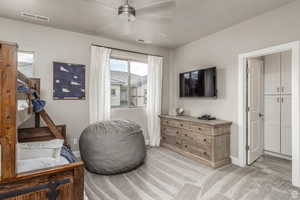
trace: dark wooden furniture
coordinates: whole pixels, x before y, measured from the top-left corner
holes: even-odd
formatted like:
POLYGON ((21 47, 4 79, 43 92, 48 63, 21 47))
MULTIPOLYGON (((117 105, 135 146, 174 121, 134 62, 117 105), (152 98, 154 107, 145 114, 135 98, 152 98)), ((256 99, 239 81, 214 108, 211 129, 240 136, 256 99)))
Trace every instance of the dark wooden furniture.
POLYGON ((230 163, 230 130, 231 122, 219 120, 205 121, 207 120, 198 120, 197 118, 182 116, 173 116, 161 115, 161 145, 175 151, 188 157, 196 160, 211 167, 216 168, 230 163))
MULTIPOLYGON (((6 42, 0 42, 0 157, 1 164, 0 179, 0 199, 19 200, 83 200, 84 174, 83 162, 78 162, 46 169, 37 170, 18 174, 16 172, 16 143, 18 138, 19 142, 40 141, 56 138, 66 138, 65 126, 56 126, 46 112, 42 112, 43 118, 48 127, 40 127, 39 116, 36 116, 35 128, 23 129, 18 130, 21 134, 17 135, 16 117, 17 107, 17 80, 23 80, 31 88, 39 91, 39 80, 35 79, 29 79, 17 71, 17 44, 6 42)), ((32 107, 29 105, 28 112, 32 113, 32 107)), ((30 99, 30 94, 26 96, 30 99)), ((28 100, 29 104, 31 99, 28 100)))

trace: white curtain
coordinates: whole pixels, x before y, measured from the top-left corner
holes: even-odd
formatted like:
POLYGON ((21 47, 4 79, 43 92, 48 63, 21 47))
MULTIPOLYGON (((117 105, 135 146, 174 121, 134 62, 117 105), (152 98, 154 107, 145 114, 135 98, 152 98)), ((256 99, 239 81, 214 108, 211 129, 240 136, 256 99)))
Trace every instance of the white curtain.
POLYGON ((163 58, 161 57, 152 56, 148 56, 148 71, 147 94, 147 105, 146 109, 147 115, 147 121, 149 138, 149 142, 150 146, 159 146, 160 144, 160 121, 159 116, 161 113, 161 103, 162 81, 162 74, 163 58))
POLYGON ((94 123, 100 121, 109 120, 111 113, 111 96, 110 73, 110 66, 109 61, 110 59, 111 49, 100 47, 95 46, 91 46, 91 60, 89 78, 89 119, 90 123, 94 123))

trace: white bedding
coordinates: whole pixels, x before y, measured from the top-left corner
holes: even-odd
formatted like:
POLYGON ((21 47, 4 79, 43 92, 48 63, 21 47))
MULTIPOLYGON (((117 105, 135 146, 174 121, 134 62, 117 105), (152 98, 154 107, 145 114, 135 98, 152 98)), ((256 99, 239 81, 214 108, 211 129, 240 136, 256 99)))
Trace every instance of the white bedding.
POLYGON ((70 163, 65 158, 60 155, 64 140, 60 139, 52 139, 54 140, 22 143, 17 143, 16 147, 17 149, 17 171, 18 173, 23 172, 46 168, 62 165, 70 163))
POLYGON ((21 143, 17 143, 17 159, 20 160, 24 160, 42 158, 51 158, 59 160, 60 158, 61 150, 63 146, 64 140, 60 139, 52 139, 54 140, 44 141, 40 141, 21 143))
POLYGON ((34 170, 42 169, 51 167, 58 166, 62 165, 69 164, 68 160, 61 156, 60 159, 48 158, 40 158, 21 160, 17 160, 17 173, 26 172, 34 170))

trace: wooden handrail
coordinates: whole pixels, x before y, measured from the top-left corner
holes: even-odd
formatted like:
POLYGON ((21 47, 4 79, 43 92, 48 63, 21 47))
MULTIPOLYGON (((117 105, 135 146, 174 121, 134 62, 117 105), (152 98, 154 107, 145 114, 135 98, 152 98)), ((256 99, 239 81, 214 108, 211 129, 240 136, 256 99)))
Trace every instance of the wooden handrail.
POLYGON ((44 109, 43 111, 42 111, 39 113, 43 120, 46 124, 49 129, 54 136, 59 139, 64 139, 62 133, 58 130, 56 126, 48 114, 44 109))

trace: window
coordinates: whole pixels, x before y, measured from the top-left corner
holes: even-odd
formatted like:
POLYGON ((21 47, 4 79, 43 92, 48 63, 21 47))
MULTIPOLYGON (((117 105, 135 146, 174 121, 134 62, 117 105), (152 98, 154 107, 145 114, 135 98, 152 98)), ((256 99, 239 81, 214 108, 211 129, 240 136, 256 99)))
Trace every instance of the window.
POLYGON ((34 65, 33 67, 34 59, 34 54, 33 52, 25 51, 19 51, 18 54, 18 70, 22 73, 28 77, 34 77, 34 65))
POLYGON ((148 64, 141 62, 129 60, 125 60, 112 58, 110 59, 111 73, 111 89, 116 91, 111 93, 111 107, 142 107, 146 105, 147 99, 147 84, 148 64))

